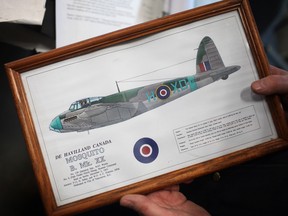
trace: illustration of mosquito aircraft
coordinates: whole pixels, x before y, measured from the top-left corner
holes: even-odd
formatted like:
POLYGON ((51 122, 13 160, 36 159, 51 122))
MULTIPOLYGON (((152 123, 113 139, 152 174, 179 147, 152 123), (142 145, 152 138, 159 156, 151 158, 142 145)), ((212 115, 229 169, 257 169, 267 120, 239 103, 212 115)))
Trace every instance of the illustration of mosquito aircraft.
POLYGON ((240 69, 239 65, 225 67, 221 57, 214 43, 210 37, 207 36, 202 39, 198 48, 196 60, 196 74, 191 76, 177 78, 172 80, 166 81, 132 89, 113 94, 103 97, 91 97, 79 100, 72 103, 69 109, 63 113, 55 117, 50 124, 50 130, 57 132, 61 132, 84 131, 106 126, 121 122, 127 120, 151 110, 163 105, 207 85, 221 79, 226 80, 230 74, 234 73, 240 69))

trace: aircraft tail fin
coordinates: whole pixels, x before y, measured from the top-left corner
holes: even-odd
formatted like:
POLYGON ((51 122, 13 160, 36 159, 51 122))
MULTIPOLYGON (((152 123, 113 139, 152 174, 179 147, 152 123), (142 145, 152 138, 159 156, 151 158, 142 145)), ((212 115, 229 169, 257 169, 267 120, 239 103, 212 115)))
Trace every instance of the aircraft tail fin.
POLYGON ((198 48, 196 63, 196 72, 199 73, 205 72, 211 70, 213 70, 225 67, 225 66, 219 53, 213 41, 210 37, 206 36, 205 36, 200 43, 199 47, 198 48))

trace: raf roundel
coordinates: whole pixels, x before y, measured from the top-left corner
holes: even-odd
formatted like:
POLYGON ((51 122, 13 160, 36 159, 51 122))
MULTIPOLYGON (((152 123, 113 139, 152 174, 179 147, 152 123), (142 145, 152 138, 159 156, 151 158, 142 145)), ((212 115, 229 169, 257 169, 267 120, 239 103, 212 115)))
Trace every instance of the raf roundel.
POLYGON ((157 97, 162 100, 166 99, 170 97, 171 90, 170 89, 167 85, 161 85, 161 86, 157 88, 156 93, 157 97))
POLYGON ((159 152, 159 149, 157 144, 153 139, 149 138, 141 138, 135 143, 133 151, 135 157, 139 162, 144 163, 150 163, 154 161, 157 157, 159 152))

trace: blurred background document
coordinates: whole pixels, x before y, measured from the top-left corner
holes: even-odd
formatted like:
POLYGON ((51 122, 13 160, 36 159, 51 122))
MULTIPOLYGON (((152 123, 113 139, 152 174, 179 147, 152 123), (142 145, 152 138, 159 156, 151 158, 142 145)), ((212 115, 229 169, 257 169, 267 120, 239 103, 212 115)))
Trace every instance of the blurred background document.
POLYGON ((0 0, 0 21, 3 22, 9 22, 25 24, 40 25, 41 25, 44 17, 45 9, 45 4, 46 0, 0 0))
POLYGON ((56 47, 60 47, 83 40, 107 33, 127 27, 155 19, 171 14, 179 12, 215 2, 220 0, 124 0, 72 0, 60 0, 56 2, 56 47))
POLYGON ((161 17, 163 12, 163 8, 164 0, 129 0, 125 1, 113 0, 75 0, 73 1, 65 0, 56 1, 56 47, 59 47, 93 37, 143 22, 161 17))

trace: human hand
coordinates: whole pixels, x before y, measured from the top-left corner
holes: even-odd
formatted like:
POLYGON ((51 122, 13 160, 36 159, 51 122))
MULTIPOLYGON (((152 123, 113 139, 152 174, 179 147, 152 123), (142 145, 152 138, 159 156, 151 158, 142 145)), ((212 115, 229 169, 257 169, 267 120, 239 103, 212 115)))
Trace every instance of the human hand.
POLYGON ((259 80, 253 82, 251 86, 252 89, 255 93, 263 95, 270 95, 275 94, 288 95, 288 71, 278 68, 274 66, 270 65, 270 67, 271 75, 268 76, 259 80))
POLYGON ((210 216, 210 214, 204 209, 191 201, 187 200, 184 194, 179 191, 179 185, 175 185, 165 189, 154 192, 147 195, 132 194, 123 196, 120 201, 120 205, 133 209, 141 215, 148 216, 181 216, 210 216))
POLYGON ((262 95, 271 95, 276 94, 280 95, 282 106, 286 113, 286 118, 288 122, 288 71, 278 68, 274 66, 270 65, 270 70, 271 74, 270 75, 259 80, 255 81, 251 84, 251 89, 256 93, 262 95))

